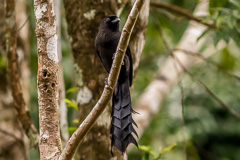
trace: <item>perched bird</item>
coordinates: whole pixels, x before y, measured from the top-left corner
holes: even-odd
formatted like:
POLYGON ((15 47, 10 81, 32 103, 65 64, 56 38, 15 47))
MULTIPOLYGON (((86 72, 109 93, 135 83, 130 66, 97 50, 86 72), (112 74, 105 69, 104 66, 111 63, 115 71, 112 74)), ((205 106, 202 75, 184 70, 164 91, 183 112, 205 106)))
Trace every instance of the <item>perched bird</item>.
MULTIPOLYGON (((137 128, 137 125, 132 118, 131 114, 136 112, 132 109, 130 93, 129 87, 131 86, 133 77, 133 66, 131 52, 128 45, 121 68, 120 74, 115 88, 113 94, 112 103, 112 107, 111 138, 111 146, 115 146, 120 152, 124 153, 128 145, 132 143, 138 146, 136 141, 132 134, 133 133, 138 136, 133 126, 133 123, 137 128)), ((95 40, 95 45, 97 53, 101 60, 104 66, 109 74, 117 47, 121 34, 119 30, 119 25, 120 19, 116 16, 108 16, 102 20, 101 25, 100 23, 98 34, 95 40)))

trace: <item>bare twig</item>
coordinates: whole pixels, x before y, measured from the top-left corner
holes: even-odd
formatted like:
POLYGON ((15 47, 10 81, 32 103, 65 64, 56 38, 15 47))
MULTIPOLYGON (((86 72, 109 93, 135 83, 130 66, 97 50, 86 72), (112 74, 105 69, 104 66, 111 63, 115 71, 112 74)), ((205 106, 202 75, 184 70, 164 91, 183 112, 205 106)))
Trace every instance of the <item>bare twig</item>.
POLYGON ((209 64, 213 65, 214 66, 219 69, 219 70, 232 77, 238 80, 240 80, 240 76, 237 75, 228 70, 227 70, 224 68, 219 64, 204 57, 204 55, 198 53, 194 53, 190 51, 183 49, 173 49, 176 51, 182 51, 187 54, 193 56, 199 57, 200 58, 209 64))
POLYGON ((207 26, 211 28, 216 28, 215 24, 206 22, 203 21, 203 19, 195 16, 190 12, 182 8, 172 4, 160 2, 157 2, 151 1, 150 4, 153 7, 162 8, 175 13, 183 16, 190 20, 193 20, 197 22, 207 26))
POLYGON ((13 0, 7 0, 6 3, 6 16, 6 28, 6 50, 8 62, 7 68, 8 70, 8 75, 10 80, 12 93, 14 104, 15 107, 18 113, 18 118, 22 125, 22 126, 32 145, 34 147, 38 150, 38 136, 37 131, 32 122, 31 119, 29 112, 25 110, 25 102, 23 96, 22 87, 20 81, 20 74, 18 65, 18 57, 16 52, 17 42, 16 25, 14 9, 15 9, 15 1, 13 0))
POLYGON ((1 133, 13 138, 14 139, 21 142, 22 143, 23 143, 23 139, 19 138, 15 135, 2 129, 0 129, 0 131, 1 133))
POLYGON ((179 22, 181 22, 186 19, 182 17, 177 17, 169 12, 160 8, 151 8, 151 10, 155 11, 161 14, 174 21, 179 22))
POLYGON ((99 100, 92 110, 86 118, 77 129, 70 138, 59 159, 64 160, 68 160, 72 158, 77 148, 79 143, 80 143, 101 114, 106 107, 108 103, 111 98, 113 92, 113 88, 115 87, 120 70, 121 66, 127 46, 129 42, 132 31, 144 2, 144 0, 136 0, 134 5, 123 29, 122 33, 117 49, 116 54, 108 79, 108 83, 104 88, 103 92, 99 100))
POLYGON ((210 95, 224 108, 237 119, 239 119, 240 121, 240 116, 235 110, 231 109, 231 107, 224 103, 216 94, 201 81, 199 79, 195 78, 193 74, 181 63, 177 57, 175 57, 178 62, 178 63, 183 69, 191 78, 193 80, 196 82, 206 90, 209 95, 210 95))

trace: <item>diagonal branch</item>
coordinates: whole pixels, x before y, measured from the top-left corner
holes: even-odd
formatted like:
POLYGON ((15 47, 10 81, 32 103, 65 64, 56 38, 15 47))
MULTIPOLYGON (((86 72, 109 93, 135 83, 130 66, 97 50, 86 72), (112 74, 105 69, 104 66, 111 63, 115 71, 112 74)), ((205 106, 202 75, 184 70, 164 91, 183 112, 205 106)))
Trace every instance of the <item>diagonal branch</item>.
POLYGON ((151 1, 150 4, 152 7, 165 9, 167 10, 175 13, 185 17, 186 18, 190 20, 192 20, 207 26, 211 28, 216 28, 215 24, 206 22, 203 21, 203 19, 195 16, 190 12, 182 8, 172 4, 160 2, 157 2, 151 1))
POLYGON ((132 31, 138 17, 140 11, 144 3, 144 0, 136 0, 134 5, 129 16, 125 25, 124 26, 120 40, 117 49, 115 59, 114 58, 113 63, 108 79, 108 83, 104 88, 103 92, 99 100, 92 110, 86 118, 77 129, 70 138, 59 159, 64 160, 68 160, 72 158, 77 148, 79 143, 80 143, 96 121, 98 117, 99 117, 106 107, 108 103, 111 98, 113 92, 113 88, 115 87, 120 72, 121 66, 127 46, 129 42, 132 31))

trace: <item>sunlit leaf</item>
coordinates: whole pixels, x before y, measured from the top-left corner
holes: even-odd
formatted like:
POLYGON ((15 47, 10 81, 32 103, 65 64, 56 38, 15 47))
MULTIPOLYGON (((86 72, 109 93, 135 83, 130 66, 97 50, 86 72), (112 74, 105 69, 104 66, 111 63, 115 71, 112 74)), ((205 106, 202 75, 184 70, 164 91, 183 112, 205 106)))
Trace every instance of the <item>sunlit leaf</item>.
POLYGON ((73 100, 72 101, 68 99, 65 98, 64 100, 68 105, 68 107, 71 107, 77 110, 78 110, 77 102, 73 100))
POLYGON ((67 131, 68 129, 68 133, 69 131, 71 134, 74 133, 76 131, 77 127, 68 127, 67 131))
POLYGON ((71 122, 77 124, 79 123, 79 120, 77 119, 75 119, 71 122))
POLYGON ((77 91, 77 88, 73 87, 74 88, 69 88, 66 92, 66 94, 73 93, 77 91))

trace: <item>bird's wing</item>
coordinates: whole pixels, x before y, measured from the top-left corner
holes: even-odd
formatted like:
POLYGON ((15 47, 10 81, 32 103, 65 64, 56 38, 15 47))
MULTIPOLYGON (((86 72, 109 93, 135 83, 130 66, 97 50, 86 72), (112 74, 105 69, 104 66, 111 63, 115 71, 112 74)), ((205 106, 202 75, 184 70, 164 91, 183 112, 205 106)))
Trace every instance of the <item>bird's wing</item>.
POLYGON ((132 85, 133 75, 133 65, 131 51, 129 45, 128 46, 126 52, 126 54, 129 58, 130 66, 129 77, 130 87, 132 85))

